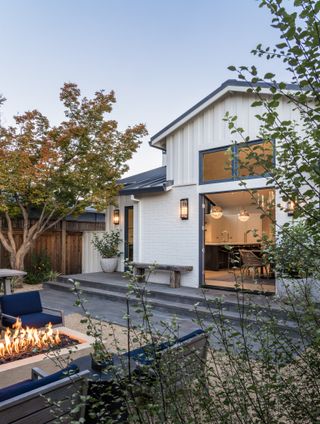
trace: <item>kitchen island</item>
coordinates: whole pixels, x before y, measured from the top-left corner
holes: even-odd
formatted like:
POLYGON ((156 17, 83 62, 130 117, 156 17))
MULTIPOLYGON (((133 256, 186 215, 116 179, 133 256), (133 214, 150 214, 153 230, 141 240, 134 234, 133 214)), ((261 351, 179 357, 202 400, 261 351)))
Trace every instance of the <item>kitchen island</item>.
POLYGON ((240 256, 236 254, 240 249, 253 250, 260 250, 261 245, 258 243, 247 243, 215 242, 205 242, 205 270, 210 270, 217 271, 221 269, 228 269, 235 265, 231 263, 233 257, 240 256))

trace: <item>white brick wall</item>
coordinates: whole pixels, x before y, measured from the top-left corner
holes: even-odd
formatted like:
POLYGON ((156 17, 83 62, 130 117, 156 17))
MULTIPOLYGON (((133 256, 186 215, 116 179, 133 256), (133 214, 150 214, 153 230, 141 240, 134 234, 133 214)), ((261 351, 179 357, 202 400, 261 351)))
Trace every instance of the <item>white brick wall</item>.
MULTIPOLYGON (((199 254, 199 211, 199 198, 197 192, 196 186, 187 186, 185 187, 175 187, 170 191, 156 195, 145 196, 140 203, 141 213, 140 256, 139 260, 143 262, 155 262, 167 264, 182 265, 192 265, 194 271, 182 274, 182 286, 199 287, 199 266, 198 262, 199 254), (189 220, 180 220, 180 198, 189 198, 189 220)), ((169 278, 169 272, 157 272, 152 277, 152 281, 162 283, 168 284, 169 278)))

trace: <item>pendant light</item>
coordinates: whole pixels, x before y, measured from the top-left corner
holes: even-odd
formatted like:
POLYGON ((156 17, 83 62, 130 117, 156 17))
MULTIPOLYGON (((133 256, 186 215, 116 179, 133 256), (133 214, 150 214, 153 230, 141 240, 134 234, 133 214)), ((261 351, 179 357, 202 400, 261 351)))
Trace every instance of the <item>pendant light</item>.
POLYGON ((249 220, 250 216, 248 212, 244 209, 241 209, 239 213, 238 214, 238 218, 241 222, 245 222, 249 220))
POLYGON ((220 219, 223 215, 223 209, 221 207, 217 206, 213 206, 210 211, 210 214, 212 218, 216 219, 220 219))

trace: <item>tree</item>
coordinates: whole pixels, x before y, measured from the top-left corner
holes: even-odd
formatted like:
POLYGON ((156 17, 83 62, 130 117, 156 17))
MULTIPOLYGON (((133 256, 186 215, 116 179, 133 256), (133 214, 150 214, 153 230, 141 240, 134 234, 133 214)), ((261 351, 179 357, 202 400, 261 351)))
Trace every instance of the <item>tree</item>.
POLYGON ((24 268, 24 259, 36 239, 45 231, 54 226, 68 215, 82 213, 89 205, 101 210, 105 208, 117 191, 117 181, 128 168, 126 163, 138 147, 142 137, 146 134, 145 126, 141 124, 119 131, 117 122, 107 118, 116 100, 113 92, 97 91, 92 99, 82 97, 78 86, 67 82, 60 91, 60 98, 65 108, 65 120, 58 125, 50 125, 48 118, 37 110, 29 111, 14 117, 15 125, 7 127, 0 126, 0 217, 6 221, 7 230, 0 229, 0 240, 4 248, 9 252, 11 267, 19 270, 24 268), (13 222, 14 218, 23 218, 23 238, 21 246, 17 245, 13 235, 13 222), (34 223, 30 218, 32 211, 37 217, 34 223))
MULTIPOLYGON (((284 82, 277 82, 276 74, 271 71, 260 77, 256 67, 241 66, 237 68, 233 65, 229 69, 238 72, 238 78, 248 82, 248 92, 255 94, 257 100, 251 106, 260 109, 256 116, 260 123, 260 137, 265 140, 276 140, 276 163, 270 166, 270 161, 257 151, 252 150, 244 166, 248 166, 253 159, 266 169, 268 176, 268 184, 275 186, 278 190, 281 200, 277 205, 281 209, 285 209, 288 202, 294 207, 293 215, 294 221, 278 228, 279 239, 289 238, 291 243, 299 245, 297 252, 301 262, 301 249, 304 249, 304 258, 308 269, 314 276, 319 277, 320 238, 320 77, 320 23, 319 19, 320 1, 314 0, 296 0, 290 4, 281 0, 261 0, 259 6, 268 8, 272 17, 272 26, 280 32, 280 42, 274 47, 264 47, 260 44, 253 50, 253 54, 271 60, 275 59, 283 63, 292 76, 292 82, 296 87, 295 91, 287 91, 288 84, 284 82), (286 100, 295 112, 296 119, 282 120, 279 108, 281 98, 286 100), (303 241, 300 235, 294 230, 297 220, 303 223, 305 236, 303 241), (269 96, 262 93, 261 82, 269 89, 269 96)), ((232 133, 238 133, 246 143, 245 129, 236 126, 236 117, 226 116, 232 133)), ((280 270, 287 268, 281 261, 288 262, 290 255, 280 255, 280 270)), ((294 264, 299 258, 293 255, 292 260, 294 264)))

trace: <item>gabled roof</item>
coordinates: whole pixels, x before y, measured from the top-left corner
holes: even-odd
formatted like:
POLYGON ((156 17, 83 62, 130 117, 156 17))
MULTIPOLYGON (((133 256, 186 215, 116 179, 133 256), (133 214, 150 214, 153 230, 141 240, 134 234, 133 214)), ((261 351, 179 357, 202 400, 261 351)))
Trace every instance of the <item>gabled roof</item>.
POLYGON ((162 192, 166 191, 167 187, 173 183, 166 180, 166 166, 162 166, 136 175, 125 178, 118 182, 124 186, 119 193, 121 195, 129 195, 141 193, 149 193, 162 192))
MULTIPOLYGON (((246 92, 250 86, 247 82, 233 79, 230 79, 225 81, 222 85, 197 103, 154 135, 151 138, 149 143, 151 146, 165 150, 165 138, 172 132, 203 110, 229 92, 233 91, 246 92)), ((262 91, 270 94, 270 83, 259 82, 255 84, 250 84, 254 87, 260 87, 266 90, 262 91)), ((294 84, 287 84, 286 89, 289 90, 300 90, 299 86, 294 84)))

